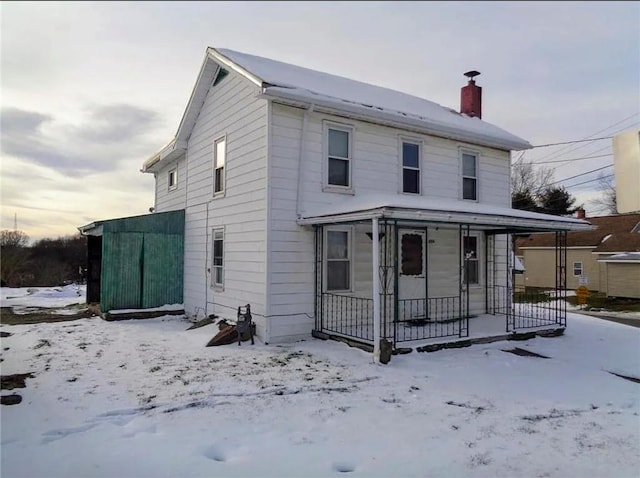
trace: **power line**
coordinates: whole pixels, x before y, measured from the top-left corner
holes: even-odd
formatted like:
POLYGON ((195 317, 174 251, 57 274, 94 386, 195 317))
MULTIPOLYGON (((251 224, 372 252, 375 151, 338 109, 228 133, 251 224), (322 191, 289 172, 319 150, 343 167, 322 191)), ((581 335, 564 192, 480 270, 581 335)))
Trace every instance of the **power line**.
POLYGON ((614 174, 610 174, 608 175, 596 178, 579 183, 568 186, 564 186, 568 189, 569 188, 571 188, 585 184, 603 179, 606 179, 614 176, 614 174))
POLYGON ((577 161, 589 159, 605 157, 609 156, 613 156, 612 152, 611 154, 598 155, 582 157, 568 159, 562 160, 555 160, 539 162, 534 162, 533 164, 535 165, 542 164, 563 163, 561 162, 577 161))
POLYGON ((547 185, 548 186, 555 184, 573 179, 579 177, 595 172, 608 168, 613 166, 613 164, 611 164, 598 168, 582 173, 566 178, 552 182, 547 185))
MULTIPOLYGON (((592 137, 602 133, 618 125, 623 123, 636 116, 640 115, 640 112, 637 112, 619 121, 584 138, 580 142, 588 142, 598 140, 592 138, 592 137)), ((583 144, 574 148, 567 148, 566 146, 558 151, 549 154, 539 159, 544 160, 552 156, 557 155, 564 151, 565 153, 579 149, 585 146, 587 146, 583 144)))
POLYGON ((565 145, 585 142, 589 142, 607 139, 611 139, 614 137, 612 136, 606 136, 608 137, 603 137, 590 139, 586 139, 570 141, 565 142, 553 143, 546 144, 540 145, 536 145, 532 146, 532 149, 552 146, 565 145))

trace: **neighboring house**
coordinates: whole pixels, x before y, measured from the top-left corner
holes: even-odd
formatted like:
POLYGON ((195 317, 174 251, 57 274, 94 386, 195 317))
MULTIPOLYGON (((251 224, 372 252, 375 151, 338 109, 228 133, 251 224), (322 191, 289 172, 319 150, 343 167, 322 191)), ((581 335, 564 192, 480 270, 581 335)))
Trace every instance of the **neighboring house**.
POLYGON ((635 129, 615 135, 613 139, 615 183, 617 212, 621 213, 640 212, 640 130, 635 129))
MULTIPOLYGON (((608 293, 608 285, 627 278, 640 278, 640 262, 623 262, 612 266, 608 259, 616 255, 640 251, 640 213, 604 216, 589 218, 589 222, 597 228, 591 231, 571 232, 567 233, 567 260, 568 272, 566 284, 569 289, 578 288, 581 279, 590 290, 608 293), (618 276, 612 279, 612 273, 624 271, 622 276, 618 276)), ((549 288, 554 286, 553 268, 555 239, 551 234, 533 234, 525 238, 518 238, 516 243, 518 252, 524 259, 524 285, 528 287, 549 288)))
POLYGON ((640 299, 640 252, 632 252, 628 253, 617 254, 598 260, 601 266, 600 277, 601 291, 605 293, 607 296, 640 299))
MULTIPOLYGON (((510 297, 511 285, 510 233, 554 230, 561 246, 567 231, 589 229, 586 221, 513 210, 510 206, 510 151, 531 148, 529 143, 481 119, 481 91, 469 71, 470 82, 462 90, 461 112, 403 93, 235 51, 209 48, 175 138, 143 164, 143 172, 154 174, 156 186, 155 212, 184 210, 184 307, 192 318, 213 314, 235 319, 237 307, 250 302, 259 337, 270 343, 320 335, 337 335, 376 345, 378 335, 395 342, 436 337, 469 335, 469 317, 489 313, 506 313, 508 331, 535 323, 515 321, 510 297)), ((557 312, 546 319, 564 326, 564 317, 557 312)), ((556 266, 560 272, 566 265, 560 260, 556 266)))

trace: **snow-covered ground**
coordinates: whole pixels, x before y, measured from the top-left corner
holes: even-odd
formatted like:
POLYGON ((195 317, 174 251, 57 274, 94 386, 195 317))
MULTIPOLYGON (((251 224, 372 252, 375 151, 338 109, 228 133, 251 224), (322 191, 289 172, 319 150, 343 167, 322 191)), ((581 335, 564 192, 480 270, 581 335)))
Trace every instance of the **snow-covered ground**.
POLYGON ((60 309, 56 310, 50 310, 49 312, 62 315, 67 314, 73 314, 78 312, 77 308, 72 308, 68 306, 75 305, 79 307, 84 307, 86 294, 86 285, 81 285, 71 284, 64 286, 56 287, 6 288, 4 287, 0 288, 0 305, 3 307, 11 307, 14 313, 19 314, 25 314, 43 308, 60 309))
POLYGON ((247 344, 207 348, 203 345, 218 331, 215 324, 186 332, 190 323, 179 317, 109 322, 96 318, 70 322, 4 326, 0 330, 14 335, 2 339, 2 375, 33 372, 25 388, 1 393, 19 392, 24 400, 18 405, 2 406, 1 464, 3 477, 132 477, 337 476, 350 471, 352 476, 523 477, 637 477, 640 466, 640 385, 609 373, 640 377, 640 329, 575 314, 569 314, 566 335, 556 338, 538 338, 524 342, 504 342, 393 357, 387 366, 373 365, 370 354, 335 342, 311 339, 287 345, 247 344), (516 346, 551 358, 523 357, 502 351, 516 346))

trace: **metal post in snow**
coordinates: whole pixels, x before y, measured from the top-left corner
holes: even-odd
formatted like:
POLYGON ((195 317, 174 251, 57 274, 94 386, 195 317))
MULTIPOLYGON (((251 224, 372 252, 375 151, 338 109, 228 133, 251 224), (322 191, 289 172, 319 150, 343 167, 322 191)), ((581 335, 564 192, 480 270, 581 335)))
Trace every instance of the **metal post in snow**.
POLYGON ((374 325, 373 329, 374 335, 374 363, 380 363, 380 341, 381 337, 380 316, 380 287, 379 264, 379 219, 375 216, 372 220, 372 261, 373 283, 372 291, 373 297, 373 317, 374 325))

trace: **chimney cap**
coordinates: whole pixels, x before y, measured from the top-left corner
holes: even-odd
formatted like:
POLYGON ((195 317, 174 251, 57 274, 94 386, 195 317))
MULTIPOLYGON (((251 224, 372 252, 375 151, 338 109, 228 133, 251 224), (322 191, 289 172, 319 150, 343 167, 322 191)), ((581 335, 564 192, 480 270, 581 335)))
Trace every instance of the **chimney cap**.
POLYGON ((479 75, 481 74, 480 72, 475 70, 472 70, 465 73, 464 72, 464 76, 468 77, 472 81, 474 77, 479 75))

